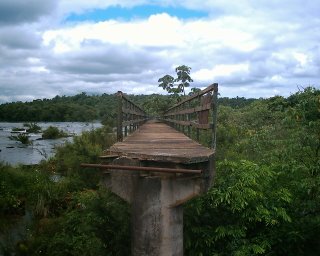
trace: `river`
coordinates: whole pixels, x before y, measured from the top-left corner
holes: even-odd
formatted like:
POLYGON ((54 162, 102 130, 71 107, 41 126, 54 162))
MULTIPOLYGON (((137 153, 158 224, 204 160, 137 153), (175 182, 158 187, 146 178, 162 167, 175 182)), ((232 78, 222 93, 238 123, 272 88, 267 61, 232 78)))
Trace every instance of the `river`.
MULTIPOLYGON (((20 122, 12 123, 4 122, 0 122, 0 162, 7 163, 12 165, 25 164, 23 165, 37 164, 42 160, 51 157, 55 151, 55 147, 61 145, 67 141, 72 141, 72 137, 62 138, 54 140, 40 140, 42 135, 41 133, 37 134, 30 133, 29 135, 33 145, 26 146, 19 142, 9 139, 9 136, 12 135, 12 129, 17 128, 23 128, 24 123, 20 122)), ((101 123, 97 122, 92 122, 88 123, 82 122, 40 122, 36 124, 38 125, 44 130, 50 126, 54 126, 68 133, 68 134, 79 135, 84 131, 87 131, 101 127, 101 123)))

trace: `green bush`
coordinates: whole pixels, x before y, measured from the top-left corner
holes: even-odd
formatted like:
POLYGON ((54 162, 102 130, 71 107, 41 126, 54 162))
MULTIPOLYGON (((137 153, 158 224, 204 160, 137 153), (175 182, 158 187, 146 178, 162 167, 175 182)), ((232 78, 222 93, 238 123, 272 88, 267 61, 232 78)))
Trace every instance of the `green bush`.
POLYGON ((0 215, 11 214, 24 214, 24 207, 25 197, 27 189, 25 185, 26 185, 26 177, 25 173, 16 168, 6 165, 0 163, 0 215))
POLYGON ((268 255, 273 247, 278 246, 278 239, 276 235, 284 226, 292 221, 286 209, 292 200, 290 192, 286 189, 281 187, 277 182, 277 174, 270 168, 266 166, 260 166, 248 161, 234 162, 224 161, 219 163, 217 178, 214 187, 211 188, 208 193, 190 202, 185 209, 185 237, 186 251, 188 255, 268 255))
POLYGON ((56 139, 64 137, 68 137, 68 134, 63 131, 58 129, 57 127, 50 126, 45 130, 43 131, 42 138, 45 139, 56 139))
POLYGON ((39 125, 36 124, 38 123, 34 123, 30 122, 32 123, 25 123, 24 126, 25 127, 29 128, 27 130, 28 133, 37 133, 41 132, 41 128, 42 129, 39 125))
POLYGON ((16 135, 18 136, 13 135, 9 136, 9 139, 12 140, 18 141, 25 145, 29 145, 32 144, 32 140, 31 142, 29 138, 31 138, 26 134, 22 133, 20 134, 16 135))
POLYGON ((68 208, 65 213, 58 218, 52 219, 47 219, 39 223, 38 232, 34 234, 34 238, 30 246, 33 255, 88 255, 130 255, 130 235, 129 212, 128 205, 118 198, 108 192, 101 190, 96 191, 90 190, 84 190, 70 194, 68 208))
POLYGON ((105 149, 111 146, 115 142, 115 137, 112 133, 109 127, 104 126, 104 127, 97 129, 85 132, 83 132, 81 136, 76 136, 73 138, 73 142, 68 142, 63 146, 57 148, 56 154, 53 160, 55 163, 55 171, 69 177, 76 176, 81 179, 88 188, 94 188, 97 186, 100 176, 101 171, 97 169, 93 168, 81 168, 80 165, 82 163, 96 163, 99 161, 99 157, 105 149))

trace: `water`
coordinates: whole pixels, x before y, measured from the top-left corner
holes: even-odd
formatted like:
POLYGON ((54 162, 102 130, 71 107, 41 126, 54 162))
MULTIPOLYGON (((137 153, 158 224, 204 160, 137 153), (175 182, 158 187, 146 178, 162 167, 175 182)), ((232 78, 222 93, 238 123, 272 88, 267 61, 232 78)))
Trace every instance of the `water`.
MULTIPOLYGON (((61 145, 67 141, 72 141, 72 137, 62 138, 54 140, 36 140, 41 138, 42 133, 36 134, 29 133, 30 138, 29 139, 33 142, 32 145, 26 146, 19 142, 9 139, 9 136, 14 135, 11 132, 13 128, 23 128, 23 123, 14 123, 0 122, 0 162, 7 163, 13 165, 24 164, 26 165, 39 163, 40 161, 54 155, 55 147, 61 145)), ((98 128, 102 126, 100 123, 96 122, 91 123, 77 122, 40 122, 36 124, 38 125, 44 130, 50 126, 58 127, 59 130, 63 130, 69 134, 80 135, 83 131, 87 131, 98 128)))

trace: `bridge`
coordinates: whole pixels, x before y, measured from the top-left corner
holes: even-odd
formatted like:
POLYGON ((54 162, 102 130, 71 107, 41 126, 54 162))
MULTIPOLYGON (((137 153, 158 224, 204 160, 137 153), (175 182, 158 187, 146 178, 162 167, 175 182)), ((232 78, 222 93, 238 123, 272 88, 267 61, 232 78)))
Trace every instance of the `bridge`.
POLYGON ((121 197, 131 205, 132 241, 132 255, 137 256, 161 255, 165 256, 172 255, 183 255, 183 204, 198 195, 207 191, 212 184, 215 171, 215 160, 218 84, 215 83, 203 90, 184 99, 176 105, 172 107, 158 119, 149 119, 144 111, 125 96, 122 92, 118 92, 119 103, 118 108, 117 142, 107 150, 101 158, 101 163, 82 164, 83 167, 94 167, 104 169, 102 184, 114 193, 121 197), (201 137, 210 147, 205 146, 199 143, 201 137))

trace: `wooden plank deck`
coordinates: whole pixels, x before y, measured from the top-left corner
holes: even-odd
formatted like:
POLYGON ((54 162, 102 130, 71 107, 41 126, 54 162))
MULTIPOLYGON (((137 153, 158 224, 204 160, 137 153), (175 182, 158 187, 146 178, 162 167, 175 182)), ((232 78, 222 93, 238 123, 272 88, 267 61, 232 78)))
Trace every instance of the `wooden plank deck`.
POLYGON ((210 157, 214 154, 213 150, 205 147, 196 142, 169 126, 163 123, 155 121, 149 121, 143 125, 136 131, 127 137, 121 142, 115 143, 107 152, 108 155, 127 156, 131 158, 136 158, 140 160, 181 163, 185 164, 209 161, 210 157))

